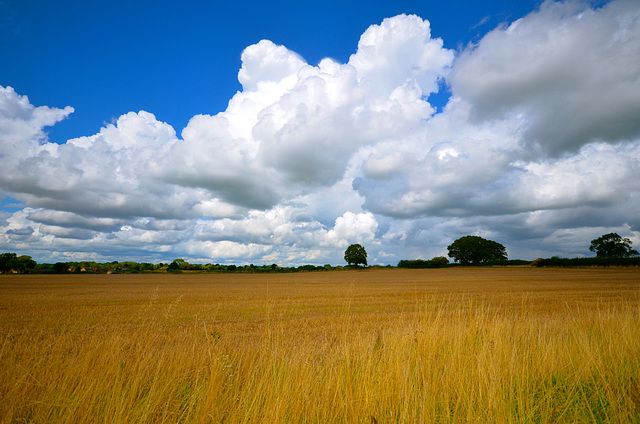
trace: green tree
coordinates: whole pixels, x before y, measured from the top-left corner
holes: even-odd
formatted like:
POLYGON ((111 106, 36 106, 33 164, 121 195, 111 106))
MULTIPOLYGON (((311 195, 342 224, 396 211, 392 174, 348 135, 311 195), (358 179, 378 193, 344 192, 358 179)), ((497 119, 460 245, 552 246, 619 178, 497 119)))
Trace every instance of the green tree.
POLYGON ((616 233, 609 233, 592 240, 589 249, 590 251, 595 252, 597 257, 616 257, 623 258, 635 256, 639 255, 638 250, 631 248, 632 241, 628 238, 623 238, 616 233))
POLYGON ((344 256, 345 261, 350 265, 354 265, 357 266, 361 264, 364 266, 367 266, 367 253, 365 249, 362 245, 358 244, 351 244, 346 250, 344 256))
POLYGON ((36 268, 37 262, 33 260, 31 256, 26 255, 22 255, 18 257, 17 256, 17 261, 20 262, 21 266, 21 270, 22 272, 32 270, 36 268))
POLYGON ((432 267, 437 268, 443 267, 449 263, 449 261, 446 257, 440 256, 439 257, 435 257, 430 260, 429 263, 430 263, 432 267))
POLYGON ((456 240, 448 248, 448 256, 452 258, 456 261, 464 265, 474 264, 474 265, 486 262, 498 260, 507 260, 506 249, 502 244, 476 236, 467 235, 456 240))
POLYGON ((36 263, 30 256, 24 255, 19 256, 15 253, 8 252, 0 254, 0 273, 7 273, 12 271, 16 271, 22 273, 26 271, 32 270, 36 267, 36 263))
POLYGON ((53 265, 53 271, 58 274, 67 272, 67 270, 69 266, 69 264, 65 262, 58 262, 53 265))
POLYGON ((8 252, 0 254, 0 273, 10 272, 17 263, 17 254, 8 252))
POLYGON ((184 259, 175 259, 172 263, 168 265, 168 271, 177 271, 181 270, 183 264, 185 264, 185 263, 184 259))
POLYGON ((424 260, 420 259, 414 260, 401 260, 396 267, 401 268, 411 268, 415 269, 434 268, 439 268, 444 266, 448 264, 449 260, 445 257, 435 257, 430 260, 424 260))

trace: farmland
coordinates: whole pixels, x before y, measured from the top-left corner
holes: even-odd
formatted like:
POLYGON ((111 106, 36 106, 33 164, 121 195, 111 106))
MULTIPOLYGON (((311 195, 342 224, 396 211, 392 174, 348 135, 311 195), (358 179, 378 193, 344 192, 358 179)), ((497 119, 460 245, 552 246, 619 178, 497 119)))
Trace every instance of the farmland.
POLYGON ((586 422, 639 423, 640 419, 640 269, 460 268, 425 270, 389 269, 281 274, 0 275, 0 422, 211 423, 293 423, 481 422, 527 423, 586 422))

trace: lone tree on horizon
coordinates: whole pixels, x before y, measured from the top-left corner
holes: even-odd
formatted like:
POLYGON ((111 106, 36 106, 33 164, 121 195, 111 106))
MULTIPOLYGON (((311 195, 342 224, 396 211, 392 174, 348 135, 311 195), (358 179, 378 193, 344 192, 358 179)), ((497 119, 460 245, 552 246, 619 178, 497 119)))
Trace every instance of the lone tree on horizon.
POLYGON ((346 250, 344 256, 345 261, 351 266, 352 264, 357 267, 360 264, 367 267, 367 253, 365 249, 362 245, 358 244, 351 244, 346 250))
POLYGON ((631 248, 632 241, 628 238, 623 238, 616 233, 609 233, 592 240, 589 249, 590 251, 595 252, 597 257, 609 257, 624 258, 636 256, 640 253, 635 249, 631 248))
POLYGON ((463 265, 474 265, 485 262, 500 260, 507 260, 506 248, 500 243, 477 236, 468 235, 455 240, 448 248, 448 256, 452 258, 463 265))

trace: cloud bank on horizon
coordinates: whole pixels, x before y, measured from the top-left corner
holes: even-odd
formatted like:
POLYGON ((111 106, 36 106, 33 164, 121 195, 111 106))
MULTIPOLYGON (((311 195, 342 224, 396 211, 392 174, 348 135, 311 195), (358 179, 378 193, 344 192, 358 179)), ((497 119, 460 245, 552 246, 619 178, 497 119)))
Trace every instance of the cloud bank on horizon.
POLYGON ((147 111, 129 112, 95 134, 58 144, 48 142, 45 129, 70 116, 74 109, 32 105, 26 95, 0 86, 0 198, 18 199, 17 207, 0 209, 0 250, 29 254, 39 261, 114 260, 167 261, 179 257, 199 262, 304 264, 343 263, 343 251, 351 242, 365 244, 372 263, 395 264, 401 259, 429 258, 446 254, 446 246, 461 235, 476 234, 504 243, 511 258, 586 255, 590 240, 606 232, 618 231, 640 245, 640 3, 632 0, 615 0, 597 9, 581 2, 546 2, 524 18, 492 30, 475 44, 457 52, 444 48, 442 40, 431 37, 430 22, 414 15, 399 15, 367 28, 347 64, 325 59, 315 66, 284 46, 265 40, 244 49, 238 77, 242 87, 219 114, 194 116, 180 133, 147 111), (452 94, 444 110, 438 111, 428 101, 445 84, 452 94))

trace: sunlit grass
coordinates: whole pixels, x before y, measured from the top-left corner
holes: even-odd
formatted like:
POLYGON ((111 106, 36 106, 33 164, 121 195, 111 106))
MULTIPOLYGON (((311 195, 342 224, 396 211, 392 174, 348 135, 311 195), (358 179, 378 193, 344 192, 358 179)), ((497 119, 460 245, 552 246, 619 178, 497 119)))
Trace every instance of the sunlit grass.
POLYGON ((475 269, 313 273, 284 275, 104 276, 10 276, 0 279, 0 422, 209 423, 263 423, 306 422, 329 423, 587 422, 640 423, 640 270, 548 270, 524 269, 475 269))

